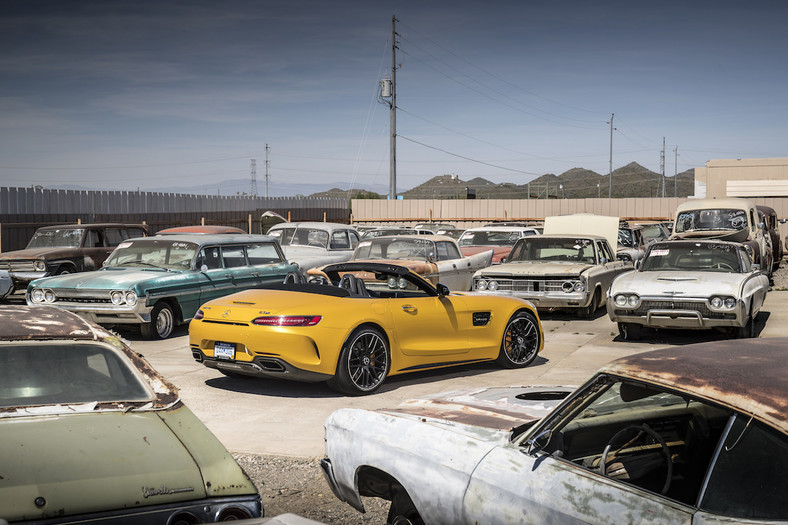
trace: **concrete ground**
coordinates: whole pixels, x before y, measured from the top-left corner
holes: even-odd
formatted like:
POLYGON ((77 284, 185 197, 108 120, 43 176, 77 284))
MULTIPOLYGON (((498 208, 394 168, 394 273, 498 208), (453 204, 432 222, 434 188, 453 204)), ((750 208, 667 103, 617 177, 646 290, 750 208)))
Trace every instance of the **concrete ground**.
MULTIPOLYGON (((545 336, 545 348, 533 364, 525 369, 503 370, 493 364, 462 367, 437 371, 410 374, 389 378, 377 394, 360 397, 347 397, 336 394, 323 384, 313 384, 267 379, 231 379, 194 361, 190 353, 186 326, 179 328, 174 337, 164 341, 143 341, 136 332, 123 333, 135 350, 144 355, 157 370, 179 387, 182 399, 232 452, 308 457, 323 456, 323 421, 333 410, 343 407, 357 407, 371 409, 395 406, 406 399, 469 387, 517 385, 576 385, 581 383, 603 364, 618 357, 664 347, 725 338, 721 333, 701 331, 648 331, 638 342, 621 341, 615 326, 602 308, 594 319, 580 320, 566 314, 543 314, 542 323, 545 336)), ((768 292, 764 307, 757 321, 756 330, 759 337, 788 336, 788 291, 768 292)), ((746 352, 746 341, 742 341, 742 352, 746 352)))

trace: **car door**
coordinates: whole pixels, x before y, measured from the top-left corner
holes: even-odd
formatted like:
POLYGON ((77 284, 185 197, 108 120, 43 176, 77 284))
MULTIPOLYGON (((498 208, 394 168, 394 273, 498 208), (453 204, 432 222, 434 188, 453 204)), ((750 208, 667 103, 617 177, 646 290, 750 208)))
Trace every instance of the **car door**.
POLYGON ((450 290, 463 291, 471 290, 473 274, 479 269, 487 267, 491 265, 493 250, 488 250, 465 258, 455 244, 447 241, 438 241, 435 243, 436 249, 436 263, 439 275, 439 281, 448 286, 450 290))
POLYGON ((98 269, 114 248, 107 246, 105 239, 105 233, 103 229, 99 227, 86 228, 83 239, 83 244, 81 261, 76 261, 78 266, 78 271, 89 271, 98 269))
POLYGON ((287 263, 275 244, 270 242, 264 243, 251 243, 246 246, 247 258, 250 268, 250 273, 254 280, 254 287, 264 287, 269 285, 282 283, 288 272, 293 271, 298 271, 295 267, 287 263))
POLYGON ((200 251, 197 260, 197 267, 200 271, 200 302, 204 303, 210 300, 222 297, 230 293, 235 289, 235 285, 230 279, 230 273, 224 267, 221 246, 203 246, 200 251))
POLYGON ((458 296, 434 296, 413 294, 412 297, 387 299, 395 328, 394 335, 403 354, 409 356, 425 358, 438 355, 462 354, 468 352, 470 316, 465 300, 458 296))

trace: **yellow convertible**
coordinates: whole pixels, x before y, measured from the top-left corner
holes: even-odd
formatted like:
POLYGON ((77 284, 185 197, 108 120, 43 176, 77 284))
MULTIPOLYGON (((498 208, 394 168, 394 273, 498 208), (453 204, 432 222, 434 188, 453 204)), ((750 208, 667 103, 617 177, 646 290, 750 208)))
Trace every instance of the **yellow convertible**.
POLYGON ((495 360, 505 368, 527 367, 543 347, 543 335, 537 312, 530 302, 512 297, 450 292, 442 283, 435 286, 407 268, 390 263, 348 262, 326 266, 323 270, 327 279, 306 283, 295 273, 290 281, 277 287, 244 291, 205 303, 191 322, 189 329, 190 345, 194 359, 229 376, 273 377, 313 382, 326 381, 333 390, 349 395, 369 394, 377 390, 389 375, 495 360))

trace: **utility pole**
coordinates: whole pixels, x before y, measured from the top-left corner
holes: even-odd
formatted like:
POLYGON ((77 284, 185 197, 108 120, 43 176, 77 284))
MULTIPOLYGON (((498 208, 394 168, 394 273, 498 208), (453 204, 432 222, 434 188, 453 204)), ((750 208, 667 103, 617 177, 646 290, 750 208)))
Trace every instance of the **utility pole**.
POLYGON ((269 159, 269 146, 270 145, 266 144, 265 149, 266 154, 265 165, 265 197, 268 198, 269 196, 269 164, 270 166, 269 159))
POLYGON ((665 138, 663 135, 663 145, 660 154, 661 181, 661 195, 664 199, 665 195, 665 138))
POLYGON ((612 166, 613 144, 613 131, 614 129, 613 124, 614 114, 611 114, 611 118, 609 122, 610 126, 610 157, 609 164, 609 199, 612 199, 612 166))
POLYGON ((674 197, 677 197, 677 178, 678 174, 677 169, 677 158, 678 154, 677 153, 678 147, 677 145, 674 149, 674 197))
POLYGON ((256 159, 251 159, 250 174, 251 181, 250 184, 250 195, 257 196, 257 192, 256 169, 256 159))
POLYGON ((396 61, 397 39, 396 26, 397 18, 392 14, 392 59, 391 82, 390 126, 390 171, 389 194, 389 199, 396 200, 396 103, 396 75, 397 65, 396 61))

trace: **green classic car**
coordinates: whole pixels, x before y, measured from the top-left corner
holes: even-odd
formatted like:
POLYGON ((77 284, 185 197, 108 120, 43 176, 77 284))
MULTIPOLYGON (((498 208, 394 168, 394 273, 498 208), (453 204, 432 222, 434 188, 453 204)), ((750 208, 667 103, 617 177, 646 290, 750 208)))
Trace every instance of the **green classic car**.
POLYGON ((297 272, 297 267, 287 262, 278 243, 272 237, 259 235, 202 235, 182 234, 130 239, 120 244, 112 253, 100 270, 70 275, 55 276, 32 281, 28 287, 26 298, 28 305, 53 305, 76 313, 87 319, 102 325, 139 324, 144 338, 168 338, 176 326, 191 319, 202 303, 245 289, 264 287, 282 282, 288 273, 297 272))
POLYGON ((262 507, 259 491, 223 445, 182 402, 175 387, 118 337, 70 312, 48 306, 35 307, 0 305, 0 434, 3 448, 0 486, 0 522, 20 523, 163 524, 217 522, 261 517, 262 507))

